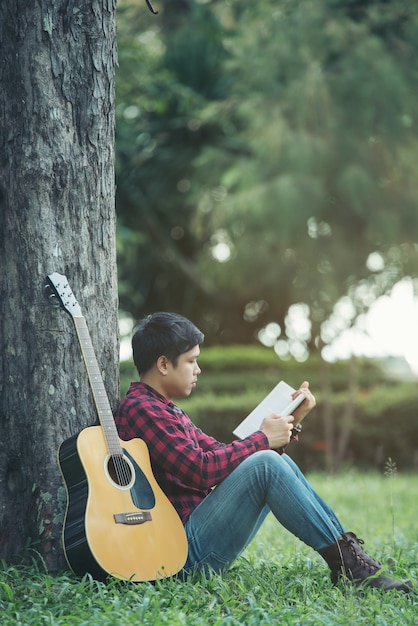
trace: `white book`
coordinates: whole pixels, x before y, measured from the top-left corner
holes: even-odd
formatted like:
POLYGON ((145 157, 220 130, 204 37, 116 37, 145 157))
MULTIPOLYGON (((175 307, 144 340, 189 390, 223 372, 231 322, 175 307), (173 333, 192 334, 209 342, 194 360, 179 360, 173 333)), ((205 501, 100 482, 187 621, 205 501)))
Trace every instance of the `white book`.
POLYGON ((286 416, 291 415, 296 408, 302 403, 305 398, 303 393, 292 400, 292 394, 296 391, 284 381, 280 381, 274 388, 256 407, 235 429, 233 432, 236 436, 242 439, 259 430, 262 422, 264 418, 272 413, 275 413, 281 416, 286 416))

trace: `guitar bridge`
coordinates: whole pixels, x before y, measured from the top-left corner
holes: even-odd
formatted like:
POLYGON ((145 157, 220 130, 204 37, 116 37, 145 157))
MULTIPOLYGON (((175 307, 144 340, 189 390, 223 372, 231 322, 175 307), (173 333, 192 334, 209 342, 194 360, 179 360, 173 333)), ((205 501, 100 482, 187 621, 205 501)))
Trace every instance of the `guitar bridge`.
POLYGON ((124 524, 129 525, 135 525, 142 524, 153 519, 149 512, 129 512, 127 513, 114 514, 114 519, 116 523, 124 524))

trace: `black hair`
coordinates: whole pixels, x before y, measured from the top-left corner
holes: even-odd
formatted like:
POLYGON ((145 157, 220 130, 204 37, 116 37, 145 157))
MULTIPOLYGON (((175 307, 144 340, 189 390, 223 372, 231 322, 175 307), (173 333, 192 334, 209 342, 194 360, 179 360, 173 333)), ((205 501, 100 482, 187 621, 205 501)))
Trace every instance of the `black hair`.
POLYGON ((202 344, 204 338, 203 333, 188 319, 178 314, 169 312, 157 312, 146 317, 135 327, 132 341, 133 359, 139 375, 143 374, 153 367, 160 356, 165 355, 176 367, 179 355, 191 350, 194 346, 202 344))

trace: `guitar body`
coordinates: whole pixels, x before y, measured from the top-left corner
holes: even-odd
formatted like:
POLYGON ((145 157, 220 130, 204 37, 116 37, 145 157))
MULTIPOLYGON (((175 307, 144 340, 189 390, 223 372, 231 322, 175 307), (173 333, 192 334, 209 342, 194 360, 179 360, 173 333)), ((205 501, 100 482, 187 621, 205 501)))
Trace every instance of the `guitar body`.
POLYGON ((63 442, 58 451, 59 464, 67 492, 67 508, 63 530, 63 543, 65 555, 70 568, 79 576, 89 572, 95 579, 104 580, 110 575, 117 578, 139 582, 154 580, 175 574, 183 567, 187 557, 187 540, 183 525, 176 511, 157 483, 153 475, 147 446, 143 440, 118 441, 123 452, 123 459, 117 459, 116 468, 113 456, 109 454, 102 428, 98 425, 83 430, 77 435, 63 442), (121 460, 121 477, 117 470, 121 460))

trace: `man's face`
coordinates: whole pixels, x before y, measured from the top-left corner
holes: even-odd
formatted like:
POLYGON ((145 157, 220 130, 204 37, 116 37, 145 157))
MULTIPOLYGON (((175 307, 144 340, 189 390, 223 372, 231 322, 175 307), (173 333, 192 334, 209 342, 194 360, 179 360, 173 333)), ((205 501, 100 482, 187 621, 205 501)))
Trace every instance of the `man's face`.
POLYGON ((171 361, 168 361, 167 368, 167 374, 164 381, 165 393, 166 397, 171 398, 175 398, 188 397, 196 385, 197 378, 201 371, 197 363, 197 359, 200 354, 200 349, 198 344, 195 347, 179 356, 176 366, 173 365, 171 361))

